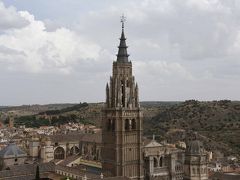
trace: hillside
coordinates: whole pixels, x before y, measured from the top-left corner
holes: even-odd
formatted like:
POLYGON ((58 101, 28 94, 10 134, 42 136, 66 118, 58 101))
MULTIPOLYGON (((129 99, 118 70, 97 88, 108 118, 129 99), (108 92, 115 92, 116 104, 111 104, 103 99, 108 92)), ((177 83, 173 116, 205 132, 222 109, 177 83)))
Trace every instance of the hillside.
POLYGON ((166 138, 170 141, 182 140, 185 136, 182 130, 191 130, 199 132, 202 138, 208 149, 214 150, 217 149, 221 149, 225 154, 229 154, 233 153, 239 155, 240 149, 240 135, 239 137, 240 129, 240 102, 232 102, 227 100, 207 102, 201 102, 192 100, 169 107, 162 108, 160 112, 154 117, 145 124, 145 134, 160 134, 162 138, 166 138))
MULTIPOLYGON (((240 155, 240 135, 239 137, 240 129, 240 102, 229 101, 227 100, 207 102, 201 102, 193 100, 182 102, 141 102, 141 106, 144 114, 144 136, 152 136, 153 133, 161 140, 166 139, 170 142, 175 142, 179 140, 184 140, 186 131, 191 130, 198 131, 201 137, 204 142, 207 149, 214 150, 219 149, 226 154, 236 154, 240 155)), ((44 125, 58 125, 70 122, 80 122, 86 124, 94 124, 100 127, 101 125, 101 110, 104 105, 103 103, 82 103, 78 104, 70 104, 38 105, 14 107, 3 107, 0 111, 0 115, 5 114, 12 113, 16 116, 15 121, 15 125, 25 125, 28 127, 38 127, 44 125)))
MULTIPOLYGON (((100 118, 101 114, 100 111, 101 107, 101 103, 91 104, 85 103, 81 103, 79 104, 75 104, 71 106, 65 106, 66 107, 64 108, 57 108, 53 110, 48 110, 44 111, 34 114, 25 116, 21 116, 15 117, 15 126, 24 125, 28 127, 36 127, 50 125, 59 125, 64 124, 70 122, 80 122, 84 124, 95 124, 100 118)), ((64 107, 62 104, 61 107, 64 107)))
POLYGON ((52 104, 40 105, 36 104, 34 105, 30 105, 12 106, 0 106, 0 112, 2 113, 6 113, 11 114, 15 116, 17 116, 32 115, 37 114, 44 111, 54 110, 58 110, 69 107, 73 106, 75 104, 52 104))
MULTIPOLYGON (((0 113, 9 114, 15 116, 15 125, 25 125, 28 127, 38 127, 42 125, 56 125, 65 123, 70 121, 73 122, 78 122, 89 123, 94 124, 100 127, 101 125, 101 110, 105 103, 81 103, 79 104, 63 104, 41 105, 24 106, 10 107, 5 107, 2 109, 0 109, 0 113)), ((159 109, 163 106, 164 107, 168 107, 174 104, 177 104, 177 102, 142 102, 141 105, 143 107, 144 115, 144 120, 148 121, 153 117, 159 113, 159 109)))

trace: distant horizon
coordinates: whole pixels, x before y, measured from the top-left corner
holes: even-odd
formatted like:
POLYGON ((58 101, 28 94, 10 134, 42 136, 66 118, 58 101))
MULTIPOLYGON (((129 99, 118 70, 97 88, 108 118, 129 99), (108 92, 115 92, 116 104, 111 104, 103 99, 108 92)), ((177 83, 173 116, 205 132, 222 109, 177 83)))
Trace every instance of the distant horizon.
MULTIPOLYGON (((0 105, 0 107, 12 107, 27 106, 31 106, 38 105, 42 106, 47 105, 68 104, 75 104, 86 103, 90 104, 105 103, 104 101, 89 102, 83 101, 81 102, 64 102, 50 103, 46 103, 40 104, 42 103, 25 104, 6 105, 0 105)), ((201 102, 206 102, 221 101, 228 100, 232 102, 240 102, 240 100, 221 99, 217 100, 205 100, 191 99, 188 99, 184 100, 145 100, 141 101, 140 99, 140 103, 149 102, 183 102, 187 101, 194 100, 201 102)))

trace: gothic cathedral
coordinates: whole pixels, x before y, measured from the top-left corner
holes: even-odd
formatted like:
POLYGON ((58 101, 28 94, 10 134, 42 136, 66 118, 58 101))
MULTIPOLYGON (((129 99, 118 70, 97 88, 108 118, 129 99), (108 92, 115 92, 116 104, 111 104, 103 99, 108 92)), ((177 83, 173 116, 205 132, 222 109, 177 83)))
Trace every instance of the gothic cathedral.
POLYGON ((138 87, 132 74, 132 64, 129 60, 127 51, 126 40, 124 33, 124 19, 122 19, 122 31, 119 48, 117 56, 117 60, 113 62, 113 70, 112 75, 110 78, 110 83, 106 85, 106 104, 103 110, 102 125, 102 140, 103 144, 102 155, 102 165, 103 171, 106 176, 123 176, 138 180, 143 179, 142 141, 142 112, 140 107, 138 87))

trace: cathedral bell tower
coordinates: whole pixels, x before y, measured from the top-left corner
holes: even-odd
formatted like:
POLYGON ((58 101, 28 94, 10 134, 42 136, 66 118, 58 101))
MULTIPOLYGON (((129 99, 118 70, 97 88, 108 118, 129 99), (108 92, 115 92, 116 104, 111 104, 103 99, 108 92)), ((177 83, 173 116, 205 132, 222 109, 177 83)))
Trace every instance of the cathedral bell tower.
POLYGON ((120 40, 120 44, 118 48, 117 60, 113 62, 113 68, 112 75, 110 78, 110 83, 106 85, 106 104, 103 109, 102 128, 102 140, 103 144, 102 155, 102 163, 103 171, 106 176, 123 176, 138 180, 143 179, 142 143, 142 113, 140 108, 138 87, 132 74, 132 64, 128 57, 126 41, 124 30, 124 24, 125 18, 122 16, 122 31, 120 40))

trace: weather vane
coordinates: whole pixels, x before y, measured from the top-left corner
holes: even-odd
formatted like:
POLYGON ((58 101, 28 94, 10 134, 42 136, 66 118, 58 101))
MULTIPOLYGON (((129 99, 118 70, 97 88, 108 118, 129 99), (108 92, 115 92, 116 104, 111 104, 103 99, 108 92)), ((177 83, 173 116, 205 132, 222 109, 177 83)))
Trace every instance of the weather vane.
POLYGON ((121 17, 122 29, 124 28, 124 24, 126 21, 126 16, 125 18, 124 13, 121 17))

